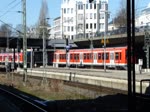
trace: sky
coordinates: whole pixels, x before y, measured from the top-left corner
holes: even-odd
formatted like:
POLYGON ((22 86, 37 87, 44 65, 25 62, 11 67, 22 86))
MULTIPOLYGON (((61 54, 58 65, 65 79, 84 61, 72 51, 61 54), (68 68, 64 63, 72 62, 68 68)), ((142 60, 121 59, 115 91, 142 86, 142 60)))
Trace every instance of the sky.
MULTIPOLYGON (((22 24, 22 15, 21 13, 17 13, 17 11, 21 11, 22 9, 22 5, 21 1, 23 0, 1 0, 0 7, 0 20, 6 23, 12 24, 14 28, 15 28, 17 24, 22 24)), ((42 0, 26 0, 26 6, 27 12, 26 10, 27 16, 27 26, 33 26, 37 23, 39 16, 40 11, 42 2, 42 0)), ((49 12, 49 17, 52 18, 50 21, 51 24, 53 18, 59 17, 60 16, 60 12, 61 4, 62 0, 47 0, 49 12)), ((110 19, 116 16, 117 10, 119 10, 121 1, 126 1, 124 0, 108 0, 109 3, 108 8, 109 6, 110 15, 110 19)), ((143 8, 141 7, 146 7, 150 1, 150 0, 136 0, 135 6, 137 10, 139 10, 143 8)))

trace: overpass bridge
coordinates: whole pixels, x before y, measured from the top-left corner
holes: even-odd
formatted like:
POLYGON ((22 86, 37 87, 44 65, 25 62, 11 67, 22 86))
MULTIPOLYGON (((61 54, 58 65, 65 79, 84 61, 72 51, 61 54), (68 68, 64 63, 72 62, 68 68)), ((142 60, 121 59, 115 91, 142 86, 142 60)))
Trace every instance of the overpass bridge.
MULTIPOLYGON (((103 45, 102 41, 104 40, 104 36, 100 36, 102 37, 85 38, 78 38, 73 40, 69 40, 69 45, 70 43, 73 47, 84 48, 90 48, 90 46, 92 43, 94 48, 98 48, 103 47, 103 45)), ((119 34, 106 36, 106 40, 108 41, 108 43, 106 42, 106 47, 119 46, 123 45, 127 45, 127 35, 126 33, 124 34, 119 34)), ((53 48, 54 46, 60 48, 64 48, 66 46, 66 42, 65 39, 55 39, 57 40, 51 39, 47 39, 46 42, 46 48, 53 48)), ((42 48, 43 46, 43 39, 41 38, 27 38, 27 46, 28 48, 33 47, 33 48, 35 47, 42 48)), ((23 38, 15 37, 9 37, 9 48, 17 48, 17 45, 19 45, 21 49, 23 45, 23 38)), ((135 35, 135 44, 139 46, 139 45, 143 46, 144 44, 144 40, 145 32, 136 32, 135 35)), ((2 47, 6 48, 7 46, 7 37, 0 37, 0 47, 2 47)))
MULTIPOLYGON (((93 42, 93 47, 95 48, 99 48, 103 47, 104 43, 102 43, 102 42, 104 38, 104 36, 100 36, 102 37, 94 37, 90 39, 88 38, 79 38, 74 40, 74 42, 78 47, 83 48, 90 48, 90 47, 93 42)), ((106 44, 106 47, 119 46, 127 45, 127 35, 126 33, 124 34, 119 34, 106 36, 106 42, 107 40, 106 44)), ((140 47, 143 47, 144 43, 144 40, 145 32, 136 32, 135 35, 135 45, 138 46, 140 45, 140 47)))

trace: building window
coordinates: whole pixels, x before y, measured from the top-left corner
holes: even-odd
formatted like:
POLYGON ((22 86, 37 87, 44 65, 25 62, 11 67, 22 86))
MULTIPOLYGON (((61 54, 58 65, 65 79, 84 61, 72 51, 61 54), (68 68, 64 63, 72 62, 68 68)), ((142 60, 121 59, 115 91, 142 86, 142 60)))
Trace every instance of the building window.
POLYGON ((86 13, 86 19, 88 19, 88 13, 86 13))
POLYGON ((81 4, 81 10, 83 10, 83 4, 81 4))
POLYGON ((96 29, 96 23, 94 23, 94 29, 96 29))
POLYGON ((86 29, 88 29, 88 24, 86 24, 86 29))
POLYGON ((70 26, 68 26, 68 33, 70 30, 70 26))
POLYGON ((67 8, 67 12, 69 15, 70 11, 70 8, 67 8))
POLYGON ((72 41, 74 38, 74 36, 72 34, 71 37, 72 41))
POLYGON ((88 9, 88 4, 86 4, 86 9, 88 9))
POLYGON ((73 30, 73 25, 71 28, 72 33, 74 29, 73 30))
POLYGON ((90 29, 92 29, 92 23, 90 23, 90 29))
POLYGON ((96 9, 96 2, 94 5, 94 9, 96 9))
POLYGON ((90 19, 92 19, 92 13, 90 13, 90 19))
POLYGON ((78 10, 80 10, 80 4, 78 4, 78 10))
POLYGON ((92 9, 92 2, 90 5, 90 9, 92 9))
POLYGON ((64 14, 66 14, 66 8, 64 8, 64 14))

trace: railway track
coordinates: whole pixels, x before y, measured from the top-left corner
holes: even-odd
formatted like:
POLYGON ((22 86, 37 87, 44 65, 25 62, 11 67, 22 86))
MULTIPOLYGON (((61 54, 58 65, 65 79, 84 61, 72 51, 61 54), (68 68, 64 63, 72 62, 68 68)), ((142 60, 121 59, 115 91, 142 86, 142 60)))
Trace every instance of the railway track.
MULTIPOLYGON (((46 105, 43 103, 43 104, 39 102, 41 101, 30 99, 32 98, 22 93, 17 92, 16 90, 11 87, 5 86, 0 85, 0 93, 1 97, 5 98, 6 99, 10 102, 11 102, 12 105, 16 105, 14 106, 18 108, 16 109, 20 111, 18 112, 48 112, 46 105)), ((2 107, 4 108, 8 108, 7 105, 6 107, 2 107)))

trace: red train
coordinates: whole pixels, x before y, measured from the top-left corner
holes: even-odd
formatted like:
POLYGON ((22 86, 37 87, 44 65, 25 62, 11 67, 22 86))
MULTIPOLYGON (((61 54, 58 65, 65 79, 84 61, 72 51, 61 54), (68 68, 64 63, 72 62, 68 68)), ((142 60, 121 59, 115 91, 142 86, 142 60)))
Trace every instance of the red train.
MULTIPOLYGON (((11 63, 13 60, 13 56, 14 58, 13 53, 0 53, 0 63, 7 63, 5 62, 11 63)), ((23 62, 23 53, 22 52, 20 53, 15 53, 15 63, 19 63, 22 64, 23 62)))
MULTIPOLYGON (((16 52, 14 57, 14 53, 0 53, 0 64, 3 65, 4 65, 8 62, 9 65, 14 62, 13 58, 14 60, 15 58, 15 65, 18 65, 19 62, 20 67, 23 67, 23 51, 22 51, 19 53, 16 52)), ((43 59, 42 55, 43 57, 41 50, 40 52, 38 51, 34 51, 33 60, 32 59, 34 65, 35 63, 40 66, 41 66, 43 62, 42 57, 43 59)), ((27 52, 27 66, 30 67, 31 61, 31 49, 28 49, 27 52)))
MULTIPOLYGON (((61 50, 57 50, 53 53, 51 52, 47 52, 47 64, 50 65, 54 64, 57 66, 66 66, 66 64, 71 67, 73 66, 84 67, 91 67, 89 66, 98 67, 103 67, 104 65, 105 64, 107 68, 126 69, 127 69, 127 46, 123 46, 125 47, 115 47, 105 48, 105 61, 104 58, 104 48, 83 49, 73 49, 71 50, 67 53, 65 49, 61 50), (65 55, 67 54, 67 56, 65 55)), ((40 67, 43 63, 43 54, 40 50, 40 52, 34 52, 33 61, 33 65, 36 64, 40 67)), ((0 63, 6 64, 5 63, 8 56, 8 61, 9 63, 13 61, 13 53, 0 53, 0 63)), ((18 61, 21 66, 23 63, 23 54, 22 52, 20 53, 15 53, 15 63, 18 64, 18 61)), ((28 50, 27 57, 28 67, 30 67, 31 52, 29 51, 28 50)))
POLYGON ((127 48, 126 46, 124 47, 119 47, 105 48, 105 62, 104 59, 104 48, 85 49, 82 49, 70 50, 67 57, 68 58, 68 62, 66 59, 66 51, 64 50, 56 50, 56 53, 55 51, 54 56, 53 63, 57 64, 59 66, 64 66, 68 63, 69 66, 91 66, 91 65, 96 67, 100 66, 104 66, 104 64, 109 68, 120 68, 127 69, 127 48))

